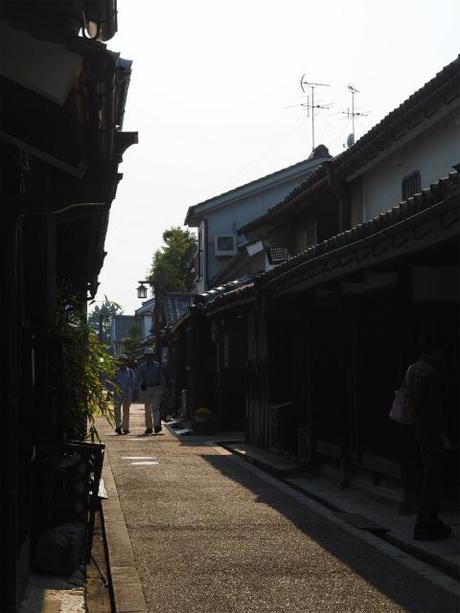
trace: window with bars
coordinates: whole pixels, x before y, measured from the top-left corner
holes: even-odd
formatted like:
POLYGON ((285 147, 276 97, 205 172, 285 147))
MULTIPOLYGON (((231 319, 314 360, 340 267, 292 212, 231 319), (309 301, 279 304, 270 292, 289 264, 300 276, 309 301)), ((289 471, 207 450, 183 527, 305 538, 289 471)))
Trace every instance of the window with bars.
POLYGON ((417 170, 405 176, 402 181, 402 199, 405 200, 418 193, 421 191, 421 177, 420 172, 421 171, 417 170))

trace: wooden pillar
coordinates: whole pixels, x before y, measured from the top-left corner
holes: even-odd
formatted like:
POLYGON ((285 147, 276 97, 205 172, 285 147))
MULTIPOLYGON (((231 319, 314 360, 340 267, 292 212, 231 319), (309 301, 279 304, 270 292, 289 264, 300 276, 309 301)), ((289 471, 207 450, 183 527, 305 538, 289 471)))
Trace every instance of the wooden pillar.
POLYGON ((25 588, 29 571, 31 504, 30 492, 33 448, 32 444, 33 408, 29 381, 24 377, 23 365, 27 357, 21 323, 22 303, 22 285, 20 272, 21 254, 18 243, 17 218, 15 208, 16 202, 3 197, 0 220, 2 286, 0 302, 0 318, 1 340, 0 365, 2 427, 0 432, 1 484, 3 499, 1 516, 3 529, 1 573, 0 610, 14 610, 25 588))
POLYGON ((247 340, 248 370, 248 389, 247 393, 248 413, 248 438, 250 443, 261 448, 268 449, 270 438, 269 384, 268 377, 268 313, 267 296, 258 293, 255 301, 248 316, 247 340))
POLYGON ((31 362, 33 366, 33 378, 35 414, 34 423, 37 443, 40 453, 49 447, 56 448, 64 441, 64 420, 62 400, 58 392, 62 375, 62 342, 56 331, 57 292, 56 275, 56 235, 55 216, 48 214, 34 214, 26 216, 22 225, 22 242, 24 254, 23 269, 25 293, 23 315, 25 331, 30 340, 31 362))

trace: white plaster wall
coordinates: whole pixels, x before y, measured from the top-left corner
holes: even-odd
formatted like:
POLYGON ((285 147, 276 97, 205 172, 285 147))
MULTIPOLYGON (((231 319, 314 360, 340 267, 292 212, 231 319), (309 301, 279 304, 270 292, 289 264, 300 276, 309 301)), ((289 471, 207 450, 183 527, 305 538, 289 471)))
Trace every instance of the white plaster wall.
POLYGON ((363 210, 363 220, 368 220, 397 205, 402 199, 401 185, 403 177, 416 170, 420 171, 422 189, 427 188, 433 183, 446 176, 452 171, 452 165, 460 162, 460 109, 457 108, 454 112, 398 149, 362 175, 362 191, 358 189, 359 181, 354 180, 355 186, 350 189, 352 217, 353 223, 360 223, 360 210, 363 210))
MULTIPOLYGON (((215 252, 215 237, 218 235, 235 235, 237 244, 243 242, 244 238, 237 235, 236 229, 263 214, 271 207, 278 203, 300 183, 299 178, 286 182, 273 188, 261 193, 243 198, 229 206, 211 212, 207 215, 208 231, 207 249, 208 251, 208 279, 212 279, 215 274, 228 263, 230 257, 216 257, 215 252)), ((200 292, 200 286, 197 291, 200 292)), ((198 286, 203 285, 199 283, 198 286)))
POLYGON ((152 327, 152 316, 150 315, 144 315, 143 320, 143 337, 145 338, 149 336, 150 335, 150 331, 152 327))

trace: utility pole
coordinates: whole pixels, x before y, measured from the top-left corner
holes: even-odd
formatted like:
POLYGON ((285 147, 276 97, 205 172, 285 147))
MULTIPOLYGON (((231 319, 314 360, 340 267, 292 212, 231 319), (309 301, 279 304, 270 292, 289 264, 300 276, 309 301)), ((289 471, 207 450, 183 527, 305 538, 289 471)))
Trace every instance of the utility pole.
POLYGON ((305 87, 309 87, 311 94, 311 103, 307 97, 307 105, 303 104, 300 106, 304 106, 308 109, 308 113, 311 109, 311 122, 312 144, 312 152, 315 147, 315 108, 320 109, 327 109, 330 107, 326 105, 315 104, 315 87, 326 87, 330 85, 328 84, 312 82, 305 81, 305 74, 303 74, 300 80, 300 85, 303 92, 305 93, 305 87))

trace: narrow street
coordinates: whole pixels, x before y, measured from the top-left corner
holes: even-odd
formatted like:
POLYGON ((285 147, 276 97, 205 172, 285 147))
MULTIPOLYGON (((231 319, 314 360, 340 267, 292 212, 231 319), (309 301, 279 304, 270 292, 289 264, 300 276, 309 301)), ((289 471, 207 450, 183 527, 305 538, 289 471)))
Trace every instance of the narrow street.
MULTIPOLYGON (((160 435, 143 437, 143 406, 136 404, 131 407, 131 434, 119 437, 100 422, 99 429, 107 448, 106 465, 111 468, 145 604, 121 605, 118 610, 162 612, 241 612, 412 611, 431 613, 458 611, 458 600, 453 591, 449 592, 398 561, 398 554, 386 555, 336 521, 332 521, 328 513, 319 513, 317 505, 287 486, 216 445, 195 439, 177 439, 165 427, 160 435)), ((123 584, 123 571, 118 568, 115 579, 123 584)), ((112 508, 108 506, 105 521, 110 525, 112 508)), ((134 585, 131 573, 126 585, 134 585)))

